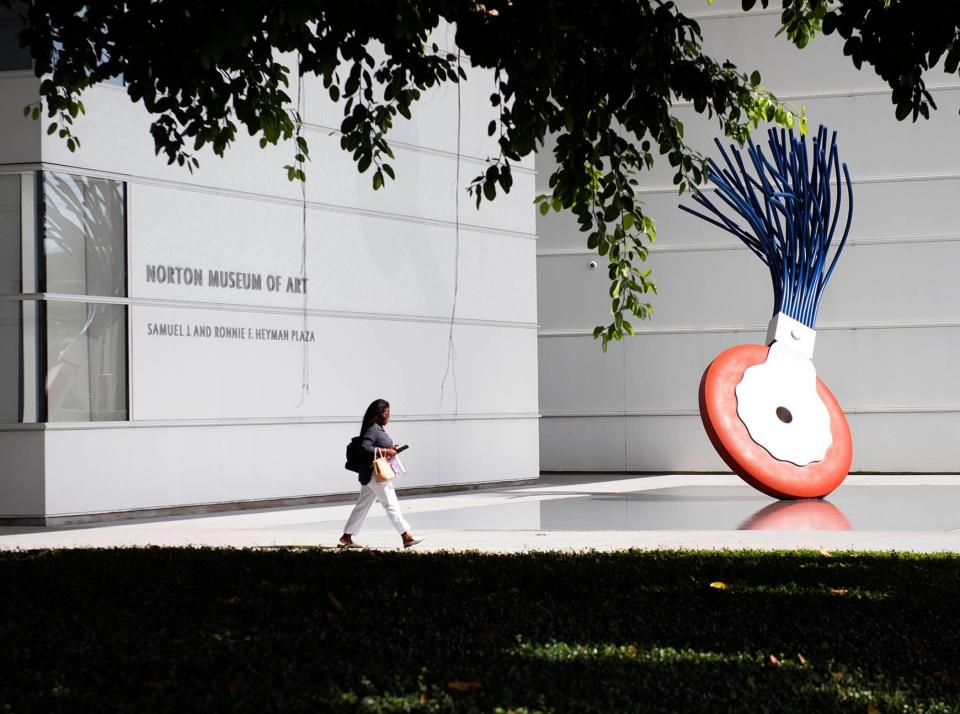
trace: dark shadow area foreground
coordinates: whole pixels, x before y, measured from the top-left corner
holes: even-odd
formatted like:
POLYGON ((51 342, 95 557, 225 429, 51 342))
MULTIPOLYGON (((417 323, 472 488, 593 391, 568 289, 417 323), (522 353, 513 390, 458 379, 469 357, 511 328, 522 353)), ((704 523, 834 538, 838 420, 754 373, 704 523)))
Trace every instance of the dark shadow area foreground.
POLYGON ((955 610, 960 588, 960 556, 726 552, 716 553, 635 552, 596 554, 459 555, 302 550, 136 549, 0 553, 0 712, 116 711, 503 712, 738 711, 960 711, 960 628, 955 610))

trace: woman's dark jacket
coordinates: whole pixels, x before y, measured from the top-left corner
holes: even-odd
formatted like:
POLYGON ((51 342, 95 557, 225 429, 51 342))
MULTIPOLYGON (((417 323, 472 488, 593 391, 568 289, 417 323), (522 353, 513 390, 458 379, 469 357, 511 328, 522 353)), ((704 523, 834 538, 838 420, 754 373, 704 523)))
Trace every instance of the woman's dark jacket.
POLYGON ((371 456, 371 462, 361 466, 359 473, 359 480, 362 485, 369 484, 372 474, 372 460, 374 456, 376 447, 383 448, 391 448, 394 443, 382 426, 375 423, 368 428, 364 433, 362 437, 362 446, 371 456))

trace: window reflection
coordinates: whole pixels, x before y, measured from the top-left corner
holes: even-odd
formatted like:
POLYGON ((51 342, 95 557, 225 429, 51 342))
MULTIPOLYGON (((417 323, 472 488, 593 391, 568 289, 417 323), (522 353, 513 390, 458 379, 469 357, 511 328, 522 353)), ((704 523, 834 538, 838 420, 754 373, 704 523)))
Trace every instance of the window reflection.
POLYGON ((68 294, 122 297, 126 295, 125 236, 125 191, 123 183, 112 180, 46 172, 44 176, 44 240, 46 292, 68 294))
POLYGON ((46 385, 48 421, 114 421, 127 419, 127 354, 126 306, 98 304, 49 301, 46 305, 47 345, 47 364, 46 385))

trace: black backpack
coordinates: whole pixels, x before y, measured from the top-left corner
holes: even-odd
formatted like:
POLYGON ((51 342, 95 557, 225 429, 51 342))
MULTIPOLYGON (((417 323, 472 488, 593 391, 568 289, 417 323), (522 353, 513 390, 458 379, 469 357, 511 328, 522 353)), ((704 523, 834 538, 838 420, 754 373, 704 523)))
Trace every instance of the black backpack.
POLYGON ((351 439, 346 448, 346 458, 345 469, 359 473, 364 466, 372 463, 372 457, 362 446, 362 437, 356 436, 351 439))

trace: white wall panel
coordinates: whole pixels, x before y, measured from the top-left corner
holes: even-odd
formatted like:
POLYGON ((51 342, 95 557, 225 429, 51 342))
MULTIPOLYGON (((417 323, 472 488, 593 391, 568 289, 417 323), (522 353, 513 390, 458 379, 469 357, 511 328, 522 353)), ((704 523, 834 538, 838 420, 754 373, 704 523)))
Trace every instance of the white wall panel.
POLYGON ((524 172, 516 173, 510 194, 501 195, 495 203, 484 201, 478 209, 465 190, 474 176, 483 172, 483 162, 462 159, 458 185, 456 156, 420 153, 404 148, 395 149, 396 159, 390 161, 397 175, 397 181, 388 181, 384 189, 373 191, 370 172, 359 174, 350 155, 339 148, 339 137, 318 133, 311 136, 311 151, 314 157, 308 170, 309 181, 308 200, 354 208, 369 208, 377 211, 454 222, 456 218, 455 204, 459 193, 460 223, 531 234, 535 233, 535 216, 533 204, 534 175, 524 172))
POLYGON ((694 333, 683 334, 653 334, 634 337, 626 340, 626 403, 628 412, 670 412, 678 410, 696 410, 698 406, 698 390, 702 374, 715 355, 736 344, 763 342, 762 333, 752 332, 734 333, 730 332, 694 333))
POLYGON ((23 115, 23 108, 37 101, 40 80, 27 73, 3 73, 0 77, 0 96, 3 100, 0 104, 0 136, 4 137, 0 145, 0 164, 34 163, 40 160, 41 138, 45 128, 41 120, 36 121, 23 115))
POLYGON ((44 471, 44 431, 37 429, 12 429, 8 431, 0 431, 0 453, 3 457, 0 463, 0 519, 7 517, 41 517, 44 513, 45 504, 44 471))
MULTIPOLYGON (((496 157, 499 152, 495 137, 487 136, 487 124, 499 116, 490 103, 489 97, 495 89, 492 71, 471 67, 465 56, 460 62, 469 79, 459 85, 448 82, 423 92, 421 97, 411 108, 412 119, 408 120, 399 115, 394 117, 394 125, 388 136, 388 141, 412 144, 425 149, 455 153, 458 149, 458 123, 459 127, 459 150, 462 155, 477 158, 496 157)), ((344 100, 334 105, 318 77, 304 77, 305 121, 328 129, 338 129, 343 119, 344 100)), ((532 155, 522 160, 518 166, 528 169, 533 169, 534 159, 532 155)))
POLYGON ((576 329, 581 330, 592 330, 595 325, 609 323, 610 317, 611 301, 609 297, 609 280, 606 266, 599 257, 587 255, 545 256, 538 258, 538 312, 541 330, 547 332, 576 329), (598 268, 590 269, 589 263, 593 260, 598 261, 598 268))
POLYGON ((853 471, 872 472, 882 471, 895 472, 943 472, 956 473, 960 462, 960 449, 956 436, 960 428, 960 412, 931 412, 927 413, 889 414, 847 414, 854 439, 854 454, 853 471))
POLYGON ((599 342, 589 337, 571 336, 564 337, 541 338, 539 348, 540 408, 543 414, 565 414, 583 412, 622 412, 625 408, 624 343, 611 343, 606 353, 602 352, 599 342))
POLYGON ((739 2, 733 3, 733 7, 706 8, 706 2, 681 3, 681 11, 696 18, 704 35, 703 47, 706 53, 721 61, 731 58, 748 75, 755 69, 761 73, 762 84, 784 98, 806 93, 814 86, 819 91, 851 92, 859 90, 882 89, 886 84, 871 71, 858 71, 848 57, 843 57, 843 39, 836 34, 828 36, 818 35, 805 50, 798 50, 782 36, 775 36, 780 27, 780 5, 773 6, 776 13, 752 12, 741 15, 739 2), (771 56, 782 57, 781 61, 769 62, 771 56), (735 15, 728 14, 732 8, 735 15))
POLYGON ((137 420, 309 417, 355 413, 379 395, 395 403, 398 414, 468 413, 536 413, 537 398, 533 369, 517 369, 517 365, 536 365, 536 333, 530 329, 459 325, 454 326, 454 355, 442 403, 440 398, 442 378, 447 368, 449 326, 442 323, 386 321, 308 316, 306 323, 301 315, 139 306, 132 307, 131 351, 132 409, 137 420), (305 329, 313 333, 315 342, 296 341, 291 334, 305 329), (256 330, 288 331, 288 339, 272 339, 256 330), (310 394, 300 394, 305 362, 309 373, 310 394), (219 328, 241 331, 242 337, 217 336, 219 328), (165 325, 173 325, 174 334, 156 334, 165 325))
MULTIPOLYGON (((351 494, 359 488, 356 475, 343 468, 344 446, 358 428, 358 423, 326 424, 278 424, 191 426, 131 426, 97 429, 50 429, 47 451, 48 516, 56 516, 330 494, 351 494)), ((536 445, 537 419, 477 420, 432 422, 391 422, 390 435, 412 445, 402 458, 410 473, 396 483, 401 488, 535 478, 538 468, 536 445), (463 459, 464 444, 485 444, 469 459, 463 459)))
POLYGON ((823 296, 818 322, 822 325, 834 323, 880 323, 960 321, 960 286, 957 282, 956 266, 960 263, 960 239, 937 242, 904 239, 900 242, 887 244, 859 244, 851 246, 845 251, 823 296))
POLYGON ((541 420, 540 445, 540 463, 542 471, 576 471, 599 472, 625 470, 626 454, 625 421, 624 416, 551 418, 544 416, 541 420))
MULTIPOLYGON (((955 173, 956 163, 953 153, 943 148, 951 145, 956 126, 956 116, 960 107, 960 91, 950 90, 933 91, 939 110, 933 113, 930 120, 917 123, 897 121, 888 94, 841 96, 815 96, 802 100, 807 109, 810 130, 815 133, 821 123, 837 131, 840 159, 848 164, 853 179, 873 177, 904 176, 955 173)), ((719 159, 720 155, 713 142, 720 134, 719 124, 696 113, 691 105, 676 106, 673 113, 684 125, 684 137, 688 144, 707 155, 719 159)), ((676 169, 658 156, 653 169, 641 177, 645 185, 665 188, 672 185, 676 169)), ((766 126, 761 126, 754 134, 754 140, 766 146, 766 126)), ((729 148, 730 140, 722 139, 723 148, 729 148)))
POLYGON ((196 153, 201 165, 192 174, 184 167, 167 165, 165 157, 156 156, 149 128, 153 118, 139 106, 131 103, 123 88, 107 85, 96 85, 84 95, 86 113, 75 120, 73 131, 81 140, 81 147, 71 154, 63 140, 43 133, 42 150, 44 163, 160 180, 202 185, 260 194, 299 198, 300 186, 287 180, 283 166, 290 163, 294 153, 291 145, 269 146, 261 150, 257 142, 241 131, 234 145, 221 160, 206 147, 196 153))
POLYGON ((261 290, 241 290, 210 286, 209 271, 233 271, 265 275, 301 276, 302 210, 296 206, 193 191, 186 188, 134 183, 129 189, 130 273, 128 287, 130 297, 292 307, 302 306, 302 296, 281 291, 271 292, 263 285, 261 290), (169 266, 200 269, 203 285, 152 281, 147 280, 147 266, 169 266))
MULTIPOLYGON (((891 238, 908 242, 912 239, 933 236, 956 236, 960 231, 957 211, 952 209, 960 192, 960 178, 933 176, 912 178, 907 182, 892 175, 884 180, 855 182, 854 192, 854 214, 849 241, 891 238)), ((700 249, 708 246, 737 249, 742 245, 736 238, 678 209, 679 204, 694 205, 687 196, 679 197, 673 189, 642 193, 646 213, 656 221, 657 239, 652 248, 652 255, 667 251, 700 249)), ((551 213, 544 217, 538 217, 539 251, 544 254, 559 251, 586 251, 586 234, 579 232, 575 218, 568 213, 551 213)), ((844 263, 837 271, 850 269, 844 263)), ((585 255, 583 259, 585 265, 591 258, 585 255)))
POLYGON ((635 471, 673 472, 694 471, 726 471, 727 467, 717 454, 704 431, 699 413, 690 414, 650 416, 636 416, 626 419, 627 470, 635 471))
MULTIPOLYGON (((138 239, 131 247, 130 295, 136 297, 295 308, 303 308, 303 294, 287 291, 287 279, 301 276, 303 241, 302 207, 163 186, 136 184, 131 189, 131 231, 138 239), (148 266, 174 266, 201 269, 203 283, 189 285, 147 280, 148 266), (261 275, 261 290, 240 290, 211 286, 210 270, 230 270, 261 275), (284 284, 278 291, 270 291, 265 281, 268 275, 281 276, 284 284)), ((311 309, 435 316, 449 315, 453 305, 457 233, 454 226, 308 208, 306 230, 307 306, 311 309)), ((530 239, 462 229, 460 239, 457 315, 462 318, 533 323, 536 319, 535 282, 528 278, 535 270, 535 242, 530 239)))
POLYGON ((528 239, 460 229, 458 257, 456 232, 453 226, 442 226, 312 210, 308 215, 308 263, 314 280, 309 305, 321 309, 433 316, 447 316, 452 312, 455 286, 455 268, 459 268, 456 313, 459 318, 534 323, 536 319, 536 288, 534 279, 536 242, 528 239))
POLYGON ((826 330, 819 335, 815 360, 819 371, 829 385, 845 408, 851 410, 932 407, 960 408, 960 373, 956 368, 960 327, 944 327, 940 328, 826 330))

